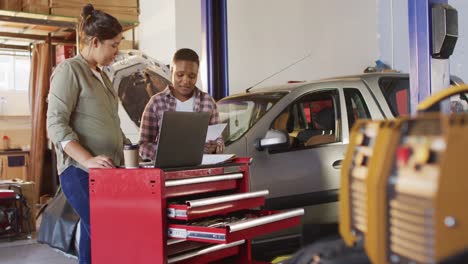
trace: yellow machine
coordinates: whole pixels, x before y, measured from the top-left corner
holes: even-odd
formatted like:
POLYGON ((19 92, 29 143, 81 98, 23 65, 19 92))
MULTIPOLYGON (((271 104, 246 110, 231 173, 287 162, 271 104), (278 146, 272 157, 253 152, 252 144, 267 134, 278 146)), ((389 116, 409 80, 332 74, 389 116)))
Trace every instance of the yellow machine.
POLYGON ((363 242, 367 255, 373 263, 435 263, 460 252, 468 249, 468 184, 468 161, 465 155, 468 148, 468 114, 457 114, 447 115, 436 113, 423 113, 442 100, 455 94, 468 92, 468 86, 451 87, 427 99, 417 108, 421 113, 416 117, 405 117, 394 120, 368 121, 357 122, 352 130, 348 150, 342 167, 340 197, 340 233, 346 243, 351 246, 359 241, 363 242))

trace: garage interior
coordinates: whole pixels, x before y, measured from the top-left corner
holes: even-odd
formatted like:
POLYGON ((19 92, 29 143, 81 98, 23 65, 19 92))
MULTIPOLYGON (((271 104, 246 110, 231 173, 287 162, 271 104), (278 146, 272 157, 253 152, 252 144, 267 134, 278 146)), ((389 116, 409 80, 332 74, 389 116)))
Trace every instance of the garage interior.
POLYGON ((468 43, 468 2, 464 0, 367 0, 357 1, 329 0, 310 1, 226 0, 0 0, 0 165, 0 263, 78 263, 80 219, 63 194, 57 169, 57 148, 47 136, 47 113, 52 74, 59 64, 80 54, 79 17, 84 5, 89 4, 115 17, 123 27, 123 37, 113 63, 100 68, 111 81, 119 102, 118 116, 124 137, 138 145, 143 111, 152 96, 172 85, 173 53, 182 48, 193 49, 200 57, 196 87, 215 99, 220 123, 227 124, 222 134, 228 161, 167 168, 141 162, 134 170, 119 167, 111 170, 90 169, 92 263, 408 263, 468 263, 468 213, 459 202, 465 200, 468 184, 462 164, 468 141, 465 125, 468 121, 467 55, 468 43), (215 228, 196 225, 204 218, 221 222, 215 228))

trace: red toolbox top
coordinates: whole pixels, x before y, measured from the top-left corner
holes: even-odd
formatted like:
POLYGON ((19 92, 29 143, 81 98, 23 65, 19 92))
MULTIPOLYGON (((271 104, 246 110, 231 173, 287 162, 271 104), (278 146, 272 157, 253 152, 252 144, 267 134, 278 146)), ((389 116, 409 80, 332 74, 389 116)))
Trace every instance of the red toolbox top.
POLYGON ((193 167, 173 168, 161 169, 164 171, 165 179, 168 180, 174 180, 190 178, 199 177, 218 175, 236 173, 241 173, 248 172, 248 166, 251 161, 251 158, 237 158, 231 162, 212 165, 206 165, 193 167))
POLYGON ((16 197, 16 193, 12 190, 6 190, 0 189, 0 199, 15 199, 16 197))

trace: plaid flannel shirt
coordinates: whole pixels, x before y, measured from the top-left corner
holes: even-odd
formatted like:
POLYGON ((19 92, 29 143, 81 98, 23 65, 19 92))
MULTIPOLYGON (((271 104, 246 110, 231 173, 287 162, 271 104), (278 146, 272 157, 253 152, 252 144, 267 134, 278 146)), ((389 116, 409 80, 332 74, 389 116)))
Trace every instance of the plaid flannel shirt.
MULTIPOLYGON (((171 91, 171 87, 167 86, 165 90, 151 97, 151 98, 146 106, 142 116, 140 130, 140 156, 144 159, 154 160, 155 157, 158 140, 159 129, 161 125, 163 113, 167 111, 176 111, 176 100, 171 91)), ((214 99, 209 95, 201 91, 197 88, 194 89, 194 96, 193 112, 210 112, 211 115, 209 123, 210 125, 219 123, 219 113, 214 99)), ((218 145, 223 146, 224 142, 221 137, 216 140, 218 145)))

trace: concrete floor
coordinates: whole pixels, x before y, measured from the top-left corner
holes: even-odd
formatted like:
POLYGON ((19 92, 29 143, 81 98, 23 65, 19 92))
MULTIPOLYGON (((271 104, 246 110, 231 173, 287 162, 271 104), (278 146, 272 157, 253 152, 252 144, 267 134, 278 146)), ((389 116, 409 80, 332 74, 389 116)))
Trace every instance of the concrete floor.
POLYGON ((26 239, 24 240, 18 240, 14 241, 4 240, 0 240, 0 263, 5 264, 74 264, 78 263, 78 260, 68 257, 54 249, 46 245, 38 244, 35 239, 26 239))
MULTIPOLYGON (((0 264, 77 264, 78 260, 72 256, 67 256, 63 253, 47 245, 36 243, 37 232, 32 234, 32 239, 25 239, 10 241, 7 239, 0 239, 0 264)), ((303 241, 306 245, 311 243, 320 238, 337 235, 337 224, 332 224, 330 225, 306 225, 304 228, 307 234, 310 234, 313 239, 304 239, 303 241)), ((283 243, 279 248, 271 247, 265 248, 253 246, 254 252, 252 252, 254 259, 262 261, 270 261, 278 256, 291 255, 296 251, 289 249, 284 252, 285 246, 283 243)), ((37 222, 36 230, 38 230, 41 221, 40 217, 37 222)))

